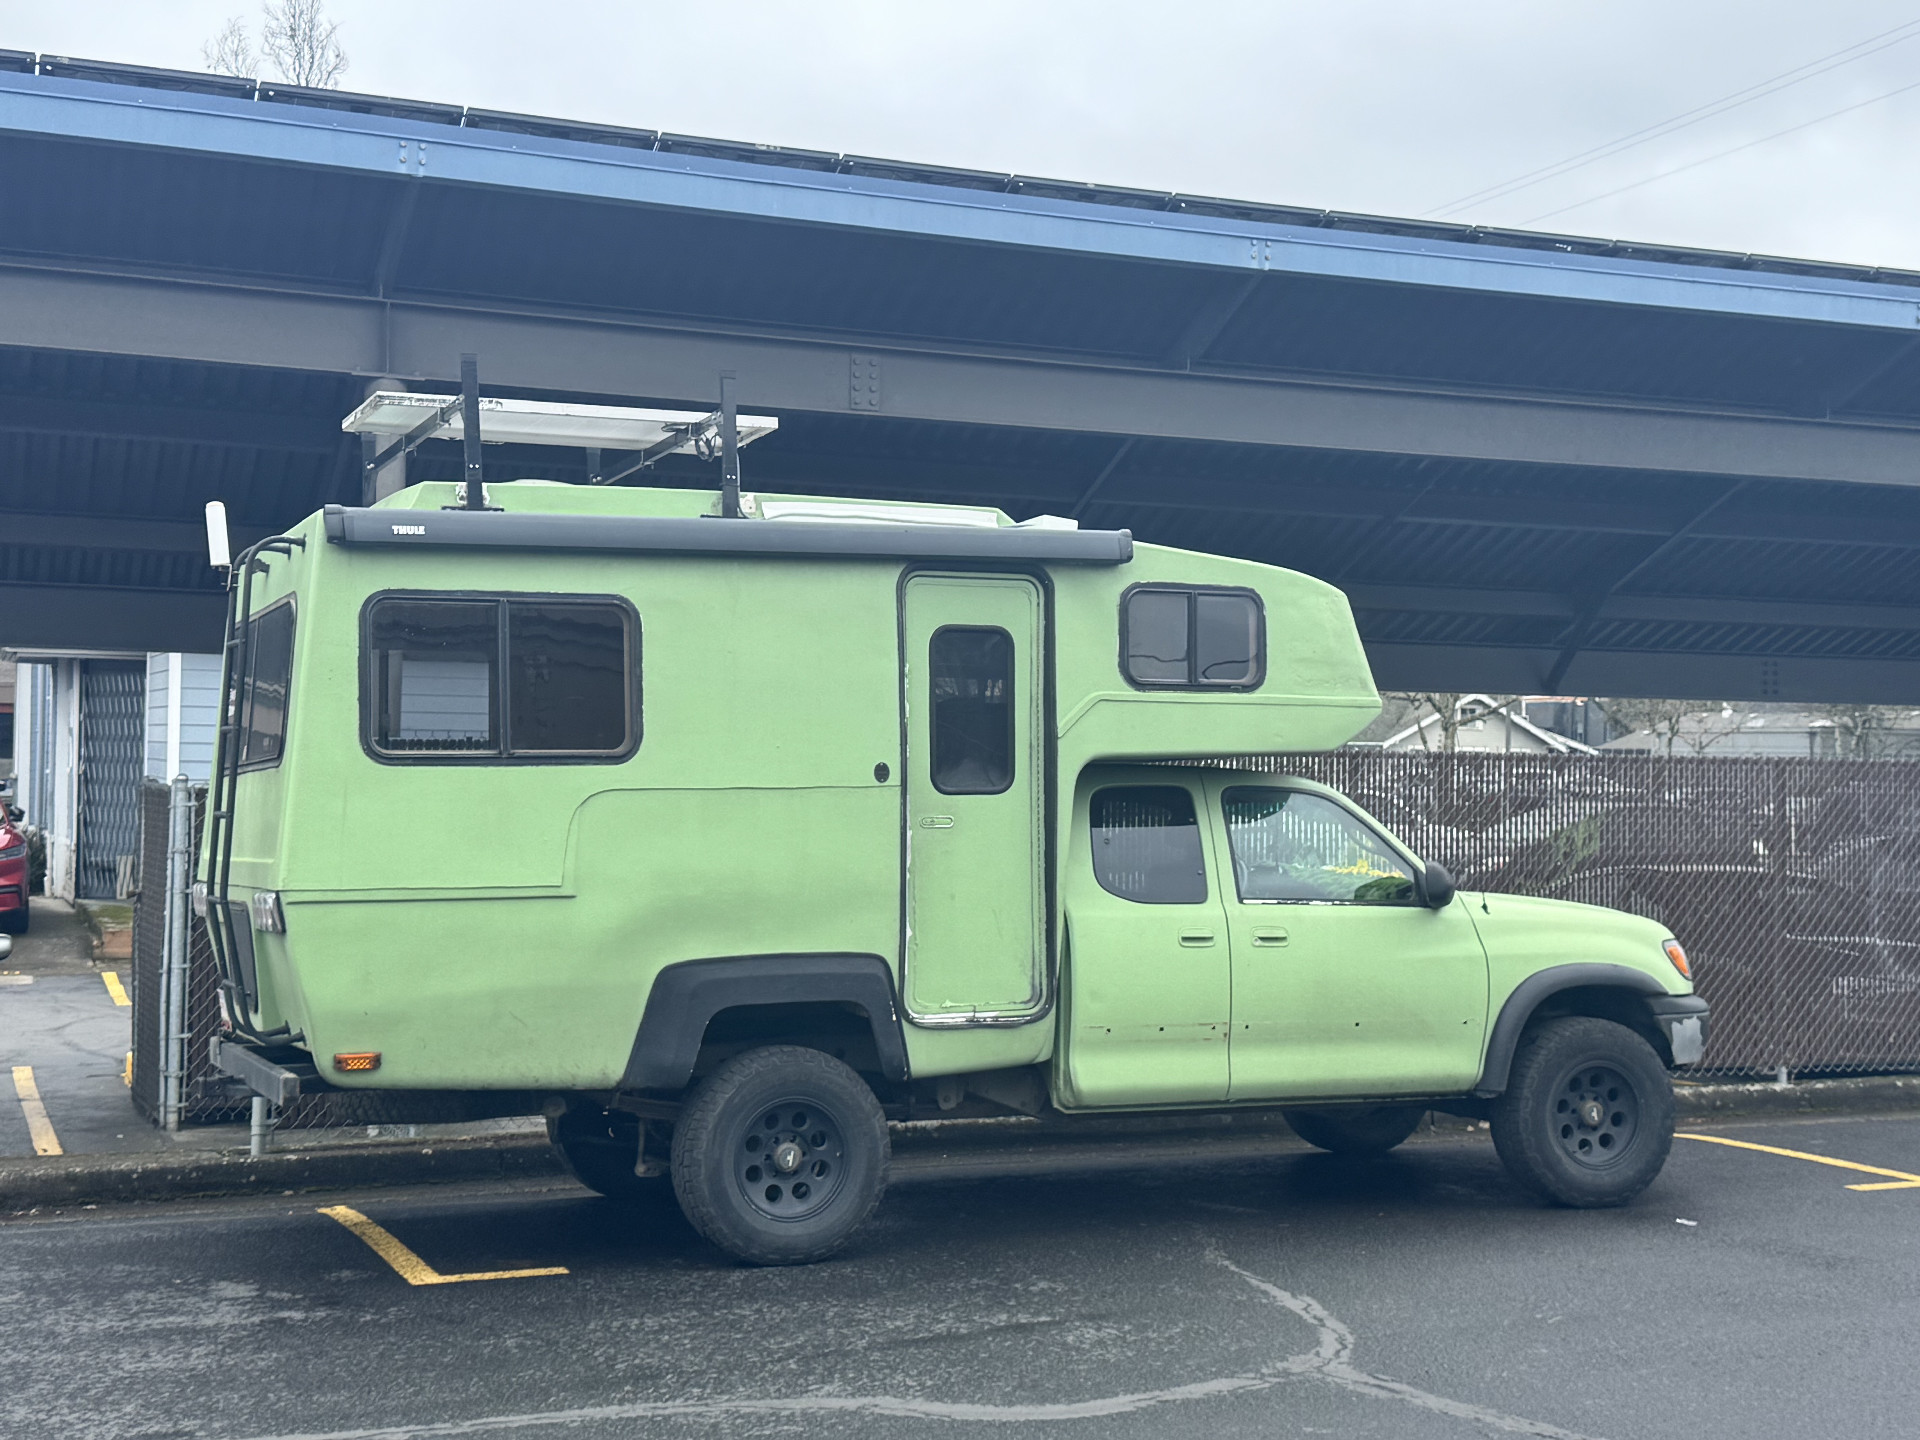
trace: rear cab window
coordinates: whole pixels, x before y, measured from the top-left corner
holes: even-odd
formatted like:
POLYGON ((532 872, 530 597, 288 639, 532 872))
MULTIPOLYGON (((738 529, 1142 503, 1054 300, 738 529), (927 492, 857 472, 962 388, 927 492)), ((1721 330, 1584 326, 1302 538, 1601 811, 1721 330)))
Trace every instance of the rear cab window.
POLYGON ((1092 793, 1089 806, 1090 845, 1093 870, 1099 885, 1110 894, 1141 904, 1204 904, 1209 894, 1201 833, 1193 794, 1182 786, 1106 786, 1092 793))
POLYGON ((621 761, 632 754, 640 740, 640 625, 630 603, 616 597, 390 594, 373 597, 363 612, 361 684, 362 740, 368 752, 387 763, 521 763, 545 761, 621 761))

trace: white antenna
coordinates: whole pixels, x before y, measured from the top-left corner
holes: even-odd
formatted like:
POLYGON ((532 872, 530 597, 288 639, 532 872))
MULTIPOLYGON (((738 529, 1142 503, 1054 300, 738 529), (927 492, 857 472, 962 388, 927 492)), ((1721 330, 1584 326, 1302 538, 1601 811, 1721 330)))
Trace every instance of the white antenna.
POLYGON ((205 507, 205 518, 210 565, 215 568, 231 568, 231 550, 226 511, 222 501, 208 501, 205 507))

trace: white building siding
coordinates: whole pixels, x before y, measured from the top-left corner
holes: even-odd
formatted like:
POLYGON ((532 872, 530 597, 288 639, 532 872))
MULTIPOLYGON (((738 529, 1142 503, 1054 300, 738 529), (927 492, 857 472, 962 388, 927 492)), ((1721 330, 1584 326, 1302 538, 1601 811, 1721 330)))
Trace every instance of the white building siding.
POLYGON ((213 654, 150 653, 147 657, 148 693, 144 775, 164 782, 183 772, 194 783, 205 783, 210 775, 218 718, 221 658, 213 654))

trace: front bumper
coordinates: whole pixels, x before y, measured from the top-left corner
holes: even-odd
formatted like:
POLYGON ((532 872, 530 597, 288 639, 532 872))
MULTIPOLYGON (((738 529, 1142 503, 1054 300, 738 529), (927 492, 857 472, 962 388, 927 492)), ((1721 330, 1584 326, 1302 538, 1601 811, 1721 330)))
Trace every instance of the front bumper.
POLYGON ((1666 1038, 1676 1067, 1694 1065, 1701 1059, 1706 1043, 1710 1018, 1710 1006, 1698 995, 1677 996, 1649 996, 1644 999, 1650 1016, 1666 1038))

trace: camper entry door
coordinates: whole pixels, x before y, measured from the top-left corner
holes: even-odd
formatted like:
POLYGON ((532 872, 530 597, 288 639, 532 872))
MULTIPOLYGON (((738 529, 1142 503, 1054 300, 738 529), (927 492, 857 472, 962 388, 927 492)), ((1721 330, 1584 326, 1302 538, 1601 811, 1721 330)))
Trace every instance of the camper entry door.
POLYGON ((1024 577, 915 575, 904 586, 902 634, 906 741, 906 947, 905 990, 909 1012, 917 1018, 1016 1015, 1040 1004, 1044 960, 1043 855, 1042 597, 1036 584, 1024 577))

